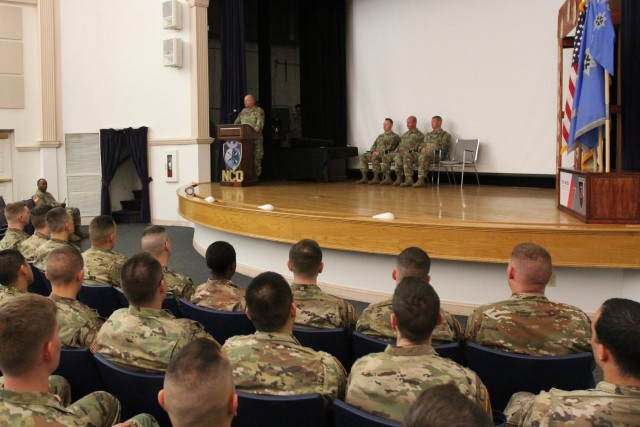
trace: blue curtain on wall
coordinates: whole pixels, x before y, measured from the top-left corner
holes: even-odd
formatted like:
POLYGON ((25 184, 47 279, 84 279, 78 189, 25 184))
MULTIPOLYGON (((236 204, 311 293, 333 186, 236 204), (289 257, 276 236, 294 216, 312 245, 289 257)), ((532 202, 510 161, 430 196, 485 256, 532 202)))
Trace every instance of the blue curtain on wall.
POLYGON ((125 133, 121 130, 107 129, 100 129, 100 136, 101 170, 102 175, 101 196, 101 215, 111 215, 112 211, 111 212, 109 186, 116 172, 120 158, 120 153, 125 133))
POLYGON ((244 21, 244 1, 232 0, 221 0, 221 66, 222 70, 221 93, 221 110, 220 123, 232 123, 243 107, 243 99, 247 91, 245 50, 244 21))
POLYGON ((148 162, 147 139, 148 127, 141 127, 137 129, 128 128, 124 130, 125 134, 125 139, 128 144, 137 174, 142 184, 141 193, 142 200, 141 207, 141 223, 151 223, 150 210, 150 205, 149 184, 152 180, 148 171, 148 162))

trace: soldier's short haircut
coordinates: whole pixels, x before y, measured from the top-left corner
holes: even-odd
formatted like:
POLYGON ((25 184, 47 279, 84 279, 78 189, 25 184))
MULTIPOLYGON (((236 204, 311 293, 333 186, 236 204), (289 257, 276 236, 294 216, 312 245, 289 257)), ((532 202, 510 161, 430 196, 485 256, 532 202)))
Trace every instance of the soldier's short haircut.
POLYGON ((417 247, 408 247, 399 254, 396 261, 397 271, 401 276, 401 278, 408 277, 417 277, 424 280, 429 275, 431 264, 430 256, 423 250, 417 247))
POLYGON ((163 276, 162 266, 152 255, 146 252, 141 252, 127 259, 123 265, 121 271, 121 285, 124 293, 131 305, 138 306, 149 303, 153 300, 163 276))
POLYGON ((551 257, 548 251, 540 245, 533 243, 522 243, 515 246, 511 254, 511 260, 515 263, 516 267, 522 275, 522 280, 529 284, 541 286, 546 286, 552 274, 552 264, 551 257))
POLYGON ((392 124, 395 122, 390 118, 385 118, 384 121, 388 121, 392 124))
POLYGON ((25 264, 25 258, 20 251, 13 249, 7 249, 0 251, 0 284, 7 286, 12 286, 18 281, 20 267, 25 264))
POLYGON ((56 318, 57 306, 51 299, 35 294, 23 294, 7 300, 0 305, 0 370, 6 375, 21 376, 27 373, 34 367, 39 353, 45 343, 54 338, 55 328, 57 324, 56 318))
POLYGON ((84 262, 80 251, 74 247, 68 246, 62 246, 51 251, 48 256, 46 262, 46 273, 49 280, 54 283, 63 283, 61 284, 71 283, 74 279, 77 273, 84 268, 84 262))
POLYGON ((303 239, 294 244, 289 251, 289 258, 294 273, 298 274, 313 275, 317 273, 322 260, 322 250, 316 241, 311 239, 303 239))
POLYGON ((142 236, 141 242, 141 246, 143 251, 148 252, 155 256, 162 254, 164 250, 164 245, 168 240, 168 234, 165 227, 158 225, 151 225, 144 230, 142 236))
POLYGON ((436 115, 431 118, 434 119, 435 119, 441 122, 442 122, 442 117, 438 115, 436 115))
POLYGON ((22 201, 18 201, 9 203, 5 206, 4 211, 5 216, 8 222, 12 221, 16 221, 19 217, 21 215, 25 213, 26 204, 22 201))
POLYGON ((407 119, 408 121, 417 122, 417 120, 416 116, 409 116, 407 119))
POLYGON ((49 228, 52 233, 58 233, 63 231, 66 224, 71 220, 71 216, 64 207, 57 207, 52 209, 46 214, 45 219, 47 224, 49 228))
POLYGON ((255 277, 249 285, 245 294, 245 300, 252 322, 257 330, 263 332, 272 332, 277 331, 286 325, 289 318, 291 305, 293 301, 293 295, 290 286, 280 274, 273 272, 264 272, 255 277))
POLYGON ((403 426, 408 427, 465 427, 469 426, 480 427, 490 427, 494 425, 489 415, 470 399, 462 394, 453 383, 446 383, 424 390, 411 406, 405 416, 403 426))
POLYGON ((640 380, 640 303, 629 299, 614 298, 605 301, 600 310, 600 315, 597 319, 594 328, 596 333, 595 340, 606 347, 612 354, 622 374, 640 380))
POLYGON ((45 218, 47 213, 55 207, 47 204, 43 204, 33 208, 31 211, 31 222, 35 229, 43 228, 46 224, 45 218))
POLYGON ((231 398, 235 390, 230 362, 217 344, 212 340, 205 338, 200 338, 191 342, 181 349, 171 360, 165 373, 164 384, 165 400, 169 415, 174 426, 185 426, 196 427, 217 425, 214 421, 224 419, 231 398))
POLYGON ((205 256, 207 266, 213 274, 221 275, 225 273, 230 266, 236 262, 236 253, 232 245, 225 241, 216 241, 207 248, 205 256))
POLYGON ((41 185, 39 184, 43 181, 47 181, 46 180, 45 178, 41 178, 37 180, 37 185, 41 185))
POLYGON ((103 244, 107 242, 110 234, 112 233, 116 227, 116 225, 112 217, 108 215, 99 215, 92 219, 89 225, 89 233, 91 241, 99 244, 103 244))
POLYGON ((440 313, 440 301, 438 296, 433 287, 422 278, 412 277, 404 277, 396 287, 392 299, 392 310, 397 320, 397 326, 403 337, 414 343, 418 343, 424 341, 431 335, 437 324, 438 317, 440 313))

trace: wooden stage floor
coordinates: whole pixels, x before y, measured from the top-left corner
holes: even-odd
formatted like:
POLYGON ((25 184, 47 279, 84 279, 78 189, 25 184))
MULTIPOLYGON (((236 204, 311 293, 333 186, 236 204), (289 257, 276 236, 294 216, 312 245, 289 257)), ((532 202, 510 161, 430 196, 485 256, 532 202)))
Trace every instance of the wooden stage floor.
POLYGON ((381 186, 357 185, 352 181, 336 183, 322 183, 277 181, 261 183, 253 187, 224 187, 216 183, 199 185, 196 192, 203 197, 212 195, 216 200, 212 205, 199 198, 186 196, 184 188, 178 189, 180 214, 190 221, 215 229, 236 234, 275 241, 292 243, 302 238, 314 238, 324 247, 348 251, 394 255, 409 246, 419 246, 427 250, 432 258, 438 259, 506 263, 513 245, 526 241, 538 242, 550 251, 555 265, 585 267, 640 268, 640 225, 606 225, 586 224, 556 208, 555 190, 547 189, 485 186, 467 186, 462 189, 452 185, 430 186, 420 189, 381 186), (387 212, 393 213, 395 220, 376 220, 372 216, 387 212), (274 205, 274 211, 264 211, 257 207, 266 204, 274 205))

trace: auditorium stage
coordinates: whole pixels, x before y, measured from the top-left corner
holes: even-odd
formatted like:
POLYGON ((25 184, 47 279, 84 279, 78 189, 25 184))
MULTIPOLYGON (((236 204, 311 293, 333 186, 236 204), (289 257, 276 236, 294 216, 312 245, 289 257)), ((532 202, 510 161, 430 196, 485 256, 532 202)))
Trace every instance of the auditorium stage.
POLYGON ((395 265, 395 256, 404 248, 414 245, 426 249, 432 258, 431 281, 447 309, 455 314, 467 314, 477 305, 506 298, 509 294, 506 279, 506 265, 513 245, 531 240, 550 250, 554 265, 554 275, 547 293, 552 298, 578 306, 593 314, 606 298, 623 297, 640 300, 640 225, 605 225, 585 224, 556 208, 555 189, 543 189, 468 185, 463 188, 447 184, 419 189, 384 186, 356 185, 354 181, 323 183, 277 181, 244 188, 223 187, 216 183, 197 186, 197 194, 204 197, 211 195, 217 200, 210 204, 199 198, 187 196, 182 188, 178 190, 179 214, 194 225, 194 247, 201 255, 214 240, 227 240, 236 248, 239 272, 252 276, 268 270, 277 272, 291 279, 286 263, 291 244, 303 238, 316 239, 322 247, 325 267, 319 278, 321 287, 331 293, 358 301, 375 302, 389 296, 395 288, 391 273, 395 265), (394 213, 395 220, 376 220, 372 216, 386 212, 394 213), (264 211, 257 207, 266 204, 274 205, 274 211, 264 211))

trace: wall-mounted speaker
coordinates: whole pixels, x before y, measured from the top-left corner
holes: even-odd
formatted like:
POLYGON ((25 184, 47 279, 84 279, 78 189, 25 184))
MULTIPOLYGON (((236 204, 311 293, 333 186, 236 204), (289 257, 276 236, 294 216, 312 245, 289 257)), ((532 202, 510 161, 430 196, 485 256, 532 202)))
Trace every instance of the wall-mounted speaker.
POLYGON ((181 4, 176 0, 167 0, 162 2, 163 28, 166 29, 175 29, 179 30, 182 29, 182 21, 181 4))
POLYGON ((182 67, 182 40, 178 38, 171 39, 167 39, 163 41, 163 65, 169 67, 175 67, 179 68, 182 67))

